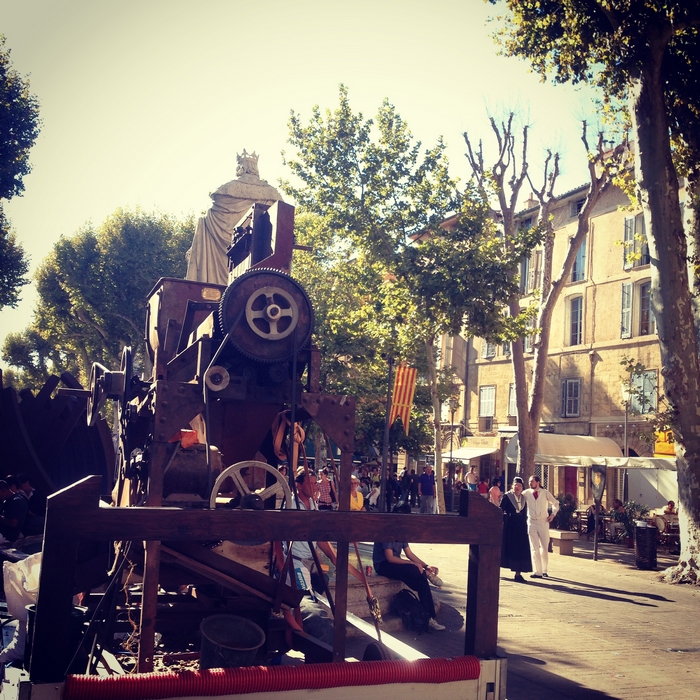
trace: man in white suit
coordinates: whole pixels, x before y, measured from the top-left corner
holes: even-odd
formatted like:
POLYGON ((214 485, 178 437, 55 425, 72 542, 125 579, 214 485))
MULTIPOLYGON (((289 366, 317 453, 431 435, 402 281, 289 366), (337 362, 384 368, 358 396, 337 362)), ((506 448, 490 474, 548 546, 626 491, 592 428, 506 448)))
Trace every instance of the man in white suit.
POLYGON ((530 488, 523 491, 527 506, 527 521, 532 560, 534 572, 531 574, 531 578, 539 578, 548 577, 548 549, 550 537, 549 532, 549 524, 553 519, 559 508, 558 500, 547 490, 540 487, 540 477, 532 475, 529 480, 530 488))

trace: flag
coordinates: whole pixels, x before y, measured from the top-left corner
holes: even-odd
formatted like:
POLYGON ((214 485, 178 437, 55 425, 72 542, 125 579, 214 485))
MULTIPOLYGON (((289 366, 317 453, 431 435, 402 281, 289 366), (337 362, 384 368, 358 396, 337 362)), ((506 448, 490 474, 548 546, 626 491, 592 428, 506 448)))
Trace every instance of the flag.
POLYGON ((414 396, 417 374, 417 369, 409 367, 403 363, 397 367, 394 384, 393 395, 389 424, 393 425, 397 417, 401 417, 406 435, 408 435, 410 414, 414 396))

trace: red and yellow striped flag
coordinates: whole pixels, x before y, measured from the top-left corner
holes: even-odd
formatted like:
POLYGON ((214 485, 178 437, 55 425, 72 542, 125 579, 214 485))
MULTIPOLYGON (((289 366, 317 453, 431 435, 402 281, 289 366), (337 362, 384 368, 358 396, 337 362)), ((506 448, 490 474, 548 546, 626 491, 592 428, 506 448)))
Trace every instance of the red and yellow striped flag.
POLYGON ((415 392, 417 373, 417 369, 409 367, 402 362, 397 368, 394 384, 392 405, 390 415, 389 425, 393 425, 397 417, 401 417, 406 435, 408 435, 410 414, 415 392))

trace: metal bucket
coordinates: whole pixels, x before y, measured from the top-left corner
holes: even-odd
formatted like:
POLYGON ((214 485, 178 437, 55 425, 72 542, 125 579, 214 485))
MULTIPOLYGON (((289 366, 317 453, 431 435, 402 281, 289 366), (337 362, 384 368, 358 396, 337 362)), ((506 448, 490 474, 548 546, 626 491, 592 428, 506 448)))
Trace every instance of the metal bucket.
POLYGON ((262 629, 252 621, 235 615, 220 614, 204 618, 200 625, 201 638, 200 661, 200 669, 237 667, 252 665, 259 648, 265 643, 265 635, 262 629))

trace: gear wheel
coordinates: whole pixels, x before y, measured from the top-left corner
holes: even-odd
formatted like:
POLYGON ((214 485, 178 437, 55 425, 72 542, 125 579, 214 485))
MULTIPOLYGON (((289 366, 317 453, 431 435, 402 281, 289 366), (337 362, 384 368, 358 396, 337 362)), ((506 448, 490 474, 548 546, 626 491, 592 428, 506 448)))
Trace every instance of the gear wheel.
POLYGON ((297 348, 304 348, 310 339, 314 324, 313 310, 306 292, 296 280, 280 270, 262 268, 250 270, 238 278, 224 291, 219 307, 218 320, 221 332, 225 335, 230 332, 229 341, 238 352, 257 362, 276 363, 291 357, 294 351, 294 339, 296 334, 297 348), (232 328, 233 324, 242 315, 240 321, 232 328))

